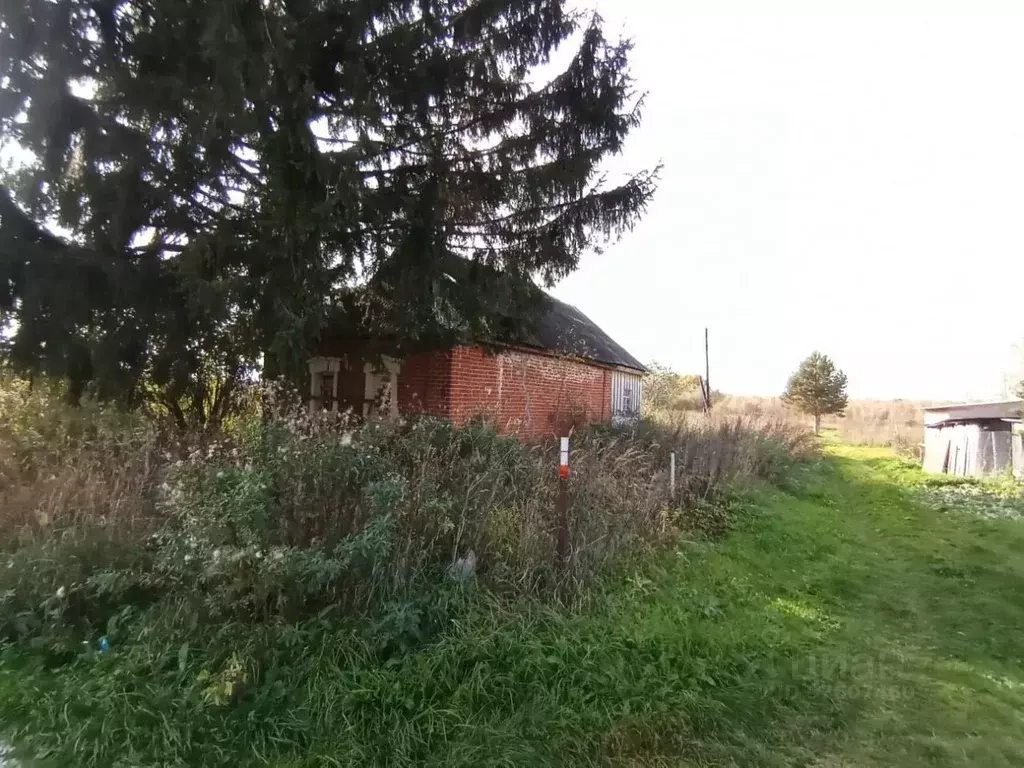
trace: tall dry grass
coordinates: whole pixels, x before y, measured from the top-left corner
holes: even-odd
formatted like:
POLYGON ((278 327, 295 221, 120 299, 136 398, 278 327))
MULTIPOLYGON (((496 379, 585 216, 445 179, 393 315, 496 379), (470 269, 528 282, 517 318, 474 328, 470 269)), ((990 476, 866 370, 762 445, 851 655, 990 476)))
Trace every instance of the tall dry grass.
MULTIPOLYGON (((242 744, 229 724, 272 725, 272 747, 244 747, 270 754, 296 722, 306 728, 311 700, 337 731, 335 711, 385 708, 365 718, 391 744, 391 704, 408 716, 410 693, 462 674, 449 669, 440 678, 407 651, 465 628, 475 633, 483 665, 500 670, 507 651, 487 652, 495 634, 479 622, 492 605, 517 606, 511 617, 558 616, 557 608, 597 602, 605 576, 636 556, 699 531, 717 532, 729 523, 729 492, 746 481, 781 478, 813 445, 806 432, 742 416, 696 425, 587 428, 573 433, 567 519, 557 513, 558 445, 552 441, 524 444, 480 422, 461 427, 431 419, 356 424, 264 399, 265 411, 239 416, 218 433, 171 437, 150 420, 90 403, 72 410, 61 403, 59 390, 7 380, 0 391, 0 640, 4 653, 3 700, 24 728, 14 740, 69 764, 110 765, 144 753, 176 764, 229 763, 227 744, 242 744), (324 681, 342 681, 343 698, 324 698, 315 688, 324 681), (677 494, 670 498, 669 454, 678 458, 677 494), (402 669, 412 664, 377 693, 373 682, 402 669), (120 722, 120 729, 92 729, 96 722, 120 722), (568 553, 558 546, 567 533, 568 553)), ((308 742, 291 741, 284 752, 308 756, 308 742)), ((522 637, 503 629, 515 653, 522 637)), ((467 667, 476 678, 481 666, 469 658, 467 667)))
POLYGON ((148 419, 89 401, 74 409, 63 404, 60 388, 44 383, 33 384, 9 375, 0 375, 0 545, 13 546, 24 539, 71 535, 82 526, 99 527, 129 537, 151 532, 159 521, 154 498, 169 456, 169 441, 162 439, 158 428, 148 419))
MULTIPOLYGON (((836 431, 842 440, 853 444, 886 445, 917 456, 924 438, 923 408, 937 403, 926 401, 896 400, 852 400, 843 417, 827 416, 822 419, 823 429, 836 431)), ((779 397, 764 397, 724 395, 714 403, 713 418, 729 418, 744 417, 787 425, 796 429, 811 430, 813 419, 788 406, 779 397)), ((669 423, 679 422, 680 414, 659 412, 656 418, 669 423)))
POLYGON ((500 591, 576 602, 611 564, 668 541, 682 530, 720 530, 729 517, 717 500, 730 489, 754 479, 779 479, 814 446, 806 433, 786 423, 744 415, 670 427, 645 423, 629 428, 597 426, 573 434, 568 519, 557 513, 557 445, 553 440, 524 444, 480 422, 457 428, 445 421, 425 419, 352 425, 325 414, 313 416, 294 404, 239 418, 220 434, 171 439, 146 419, 93 404, 74 409, 61 405, 56 391, 12 381, 4 390, 0 431, 0 529, 8 564, 0 573, 0 636, 52 638, 65 651, 118 616, 166 604, 170 614, 215 623, 298 618, 327 609, 349 616, 374 616, 433 596, 455 572, 500 591), (676 494, 670 498, 669 454, 677 456, 676 494))

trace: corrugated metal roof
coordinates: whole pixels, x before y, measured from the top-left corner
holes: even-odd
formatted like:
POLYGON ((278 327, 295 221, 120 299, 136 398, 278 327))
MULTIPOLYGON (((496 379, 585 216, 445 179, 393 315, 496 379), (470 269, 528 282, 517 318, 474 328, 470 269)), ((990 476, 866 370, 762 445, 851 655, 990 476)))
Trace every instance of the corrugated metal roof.
MULTIPOLYGON (((953 417, 941 421, 933 422, 928 422, 925 426, 931 428, 937 428, 968 423, 974 423, 982 425, 998 425, 1007 424, 1011 425, 1020 423, 1020 419, 1001 418, 997 419, 979 418, 973 418, 967 419, 960 417, 953 417)), ((1008 430, 1011 428, 999 426, 999 429, 1004 429, 1008 430)))
POLYGON ((992 402, 957 404, 953 405, 928 407, 923 409, 924 413, 926 426, 937 426, 948 423, 989 419, 998 420, 1006 419, 1015 420, 1019 418, 1024 410, 1024 400, 1009 400, 992 402))
POLYGON ((923 408, 924 411, 936 411, 960 409, 966 409, 978 407, 1013 405, 1020 409, 1024 409, 1024 400, 1016 399, 1010 400, 986 401, 971 403, 954 404, 929 406, 923 408))

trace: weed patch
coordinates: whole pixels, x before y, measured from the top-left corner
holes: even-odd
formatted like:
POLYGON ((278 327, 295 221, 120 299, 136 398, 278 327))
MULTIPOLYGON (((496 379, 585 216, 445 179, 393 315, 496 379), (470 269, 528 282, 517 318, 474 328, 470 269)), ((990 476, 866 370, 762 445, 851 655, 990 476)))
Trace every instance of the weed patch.
POLYGON ((1001 518, 1016 519, 1024 517, 1024 485, 1012 478, 992 478, 980 479, 945 476, 930 476, 911 487, 911 493, 919 501, 938 511, 960 513, 989 518, 1001 518))
MULTIPOLYGON (((814 449, 805 435, 734 419, 686 429, 594 427, 574 433, 567 523, 555 515, 557 444, 522 443, 478 422, 460 428, 432 419, 357 424, 284 406, 232 420, 218 433, 170 436, 138 419, 90 405, 69 413, 40 391, 19 389, 17 417, 0 423, 1 498, 12 512, 0 519, 6 537, 0 570, 0 694, 4 727, 26 750, 74 765, 245 764, 270 754, 280 764, 302 764, 326 738, 342 762, 418 762, 445 747, 453 732, 471 734, 450 756, 471 765, 493 751, 496 739, 525 762, 554 759, 564 749, 593 760, 594 744, 525 740, 512 722, 541 733, 544 713, 556 718, 573 711, 581 729, 610 729, 618 718, 648 711, 649 685, 684 662, 684 648, 665 653, 607 625, 626 570, 636 568, 628 589, 656 590, 646 567, 685 537, 720 537, 732 526, 737 491, 782 478, 814 449), (639 652, 648 661, 641 679, 632 679, 628 658, 639 652), (336 743, 338 712, 344 714, 352 748, 336 743), (566 679, 550 701, 541 687, 552 673, 566 679), (675 452, 679 471, 674 498, 670 495, 669 454, 675 452), (621 699, 614 711, 589 711, 588 703, 621 699), (569 553, 560 558, 555 544, 567 524, 569 553), (621 669, 621 681, 600 670, 621 669)), ((661 711, 677 706, 677 687, 710 685, 717 673, 687 673, 666 689, 661 711)), ((719 607, 708 601, 697 615, 711 621, 719 607)))
POLYGON ((1014 504, 1010 486, 927 479, 914 463, 883 450, 827 444, 824 457, 801 463, 774 442, 757 449, 736 424, 701 432, 599 429, 574 436, 574 558, 569 564, 554 558, 555 521, 540 500, 552 490, 553 445, 521 446, 474 424, 463 431, 426 422, 331 433, 254 425, 161 477, 156 530, 137 540, 105 531, 95 541, 123 543, 107 550, 92 543, 77 524, 46 542, 27 536, 10 554, 17 566, 1 570, 7 639, 0 648, 0 722, 11 744, 59 765, 610 765, 1021 765, 1024 761, 1018 714, 1024 706, 1019 626, 1024 625, 1024 532, 1018 520, 975 514, 959 498, 978 491, 1014 504), (674 449, 687 475, 675 506, 667 499, 663 459, 674 449), (942 493, 949 510, 928 502, 930 493, 942 493), (781 486, 744 482, 782 476, 781 486))

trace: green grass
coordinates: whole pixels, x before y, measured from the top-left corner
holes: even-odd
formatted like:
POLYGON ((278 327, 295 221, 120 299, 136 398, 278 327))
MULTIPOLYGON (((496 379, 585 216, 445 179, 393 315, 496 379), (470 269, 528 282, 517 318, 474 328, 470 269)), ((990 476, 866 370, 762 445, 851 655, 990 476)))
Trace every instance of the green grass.
POLYGON ((0 664, 0 721, 19 743, 44 751, 52 765, 597 765, 1020 766, 1024 758, 1024 521, 967 514, 931 503, 918 469, 882 450, 829 445, 826 457, 793 479, 790 491, 764 490, 746 499, 731 533, 716 543, 684 541, 672 552, 611 579, 601 597, 584 612, 570 616, 533 604, 510 605, 486 596, 466 596, 459 620, 434 645, 385 659, 355 633, 312 622, 298 627, 268 627, 257 637, 197 652, 177 640, 156 635, 53 671, 9 649, 0 664), (230 678, 231 656, 245 672, 235 675, 241 694, 229 704, 219 704, 201 670, 230 678))

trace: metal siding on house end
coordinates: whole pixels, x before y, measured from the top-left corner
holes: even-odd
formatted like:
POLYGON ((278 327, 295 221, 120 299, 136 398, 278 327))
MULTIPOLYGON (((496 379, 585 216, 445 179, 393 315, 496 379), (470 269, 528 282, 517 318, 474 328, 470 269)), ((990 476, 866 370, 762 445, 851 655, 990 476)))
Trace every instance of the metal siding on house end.
POLYGON ((639 418, 642 398, 643 380, 641 375, 633 371, 615 370, 612 374, 612 423, 628 423, 639 418))

